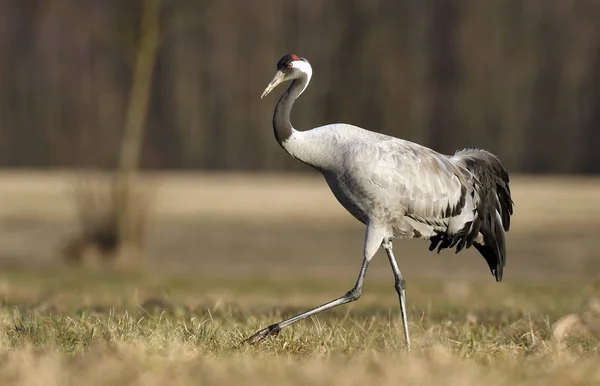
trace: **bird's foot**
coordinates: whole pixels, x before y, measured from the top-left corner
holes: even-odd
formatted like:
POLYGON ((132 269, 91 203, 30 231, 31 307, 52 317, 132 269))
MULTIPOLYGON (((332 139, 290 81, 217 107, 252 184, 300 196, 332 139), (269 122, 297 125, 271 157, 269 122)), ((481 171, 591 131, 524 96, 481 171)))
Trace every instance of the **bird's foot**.
POLYGON ((263 329, 258 331, 243 341, 242 343, 247 343, 252 345, 263 341, 270 336, 277 336, 281 330, 280 324, 273 324, 263 329))

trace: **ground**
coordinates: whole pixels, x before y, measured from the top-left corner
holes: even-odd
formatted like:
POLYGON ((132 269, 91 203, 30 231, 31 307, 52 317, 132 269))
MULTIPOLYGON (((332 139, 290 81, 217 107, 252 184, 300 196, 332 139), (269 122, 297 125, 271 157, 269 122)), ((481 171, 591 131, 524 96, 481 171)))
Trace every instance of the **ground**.
POLYGON ((598 231, 600 227, 600 181, 578 178, 514 178, 515 217, 508 241, 508 260, 503 283, 495 283, 484 260, 474 252, 433 254, 422 240, 396 241, 395 252, 406 279, 413 352, 409 357, 405 352, 392 273, 382 251, 377 254, 367 276, 361 299, 296 324, 257 346, 240 345, 241 340, 256 330, 345 293, 353 285, 360 265, 363 227, 339 207, 320 178, 313 176, 154 174, 143 180, 154 197, 146 259, 132 268, 64 267, 57 256, 61 244, 76 228, 69 190, 76 177, 68 173, 0 172, 0 356, 0 382, 13 384, 232 385, 311 384, 315 385, 414 384, 420 385, 593 384, 600 382, 600 335, 598 231))

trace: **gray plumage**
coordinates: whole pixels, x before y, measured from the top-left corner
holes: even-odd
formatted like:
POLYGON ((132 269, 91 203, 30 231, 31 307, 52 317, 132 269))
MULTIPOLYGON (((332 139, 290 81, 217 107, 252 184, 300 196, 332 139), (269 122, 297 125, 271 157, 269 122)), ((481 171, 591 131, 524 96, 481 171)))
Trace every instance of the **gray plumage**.
POLYGON ((484 257, 497 281, 501 281, 506 259, 504 232, 509 230, 513 206, 510 193, 508 175, 498 158, 488 151, 472 148, 459 151, 453 156, 446 156, 421 145, 347 124, 332 124, 305 131, 296 131, 291 125, 290 114, 294 101, 306 88, 312 75, 312 68, 306 59, 293 55, 286 55, 278 62, 276 75, 263 93, 263 97, 283 81, 292 80, 290 87, 281 97, 275 109, 273 124, 275 136, 282 147, 292 156, 320 171, 340 204, 357 219, 366 225, 363 264, 354 288, 345 295, 321 306, 258 331, 247 340, 253 342, 279 332, 281 328, 321 311, 358 299, 368 264, 381 245, 385 249, 393 269, 399 298, 406 342, 410 350, 405 301, 405 283, 392 251, 392 238, 422 238, 431 241, 430 250, 456 247, 456 252, 474 246, 484 257))

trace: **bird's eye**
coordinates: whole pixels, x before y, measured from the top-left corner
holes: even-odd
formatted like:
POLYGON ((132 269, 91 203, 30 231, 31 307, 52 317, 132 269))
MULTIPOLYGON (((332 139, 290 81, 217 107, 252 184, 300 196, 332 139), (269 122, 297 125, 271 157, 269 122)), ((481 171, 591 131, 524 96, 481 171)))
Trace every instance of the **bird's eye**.
POLYGON ((293 68, 293 62, 289 62, 287 65, 288 68, 293 68))

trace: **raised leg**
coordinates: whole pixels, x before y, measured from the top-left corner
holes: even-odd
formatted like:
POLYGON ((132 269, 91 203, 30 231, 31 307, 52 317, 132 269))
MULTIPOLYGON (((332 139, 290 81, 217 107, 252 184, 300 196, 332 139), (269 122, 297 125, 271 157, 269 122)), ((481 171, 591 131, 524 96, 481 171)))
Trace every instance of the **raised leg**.
POLYGON ((368 259, 364 259, 356 282, 354 287, 344 295, 334 300, 292 317, 271 325, 257 332, 245 340, 243 341, 252 344, 259 342, 272 335, 277 335, 281 329, 305 318, 334 307, 357 300, 360 296, 363 283, 366 272, 369 263, 368 259))
POLYGON ((395 282, 395 288, 399 298, 401 316, 403 324, 403 328, 405 340, 407 347, 408 352, 410 352, 410 341, 406 308, 405 281, 398 266, 392 250, 392 244, 390 240, 386 239, 382 244, 387 254, 394 274, 395 282))
POLYGON ((365 237, 364 257, 357 280, 353 288, 344 295, 327 303, 292 317, 271 325, 263 329, 258 331, 241 343, 248 343, 252 344, 263 341, 266 337, 277 335, 281 329, 308 317, 343 304, 355 301, 360 297, 363 283, 369 263, 379 247, 385 235, 380 229, 368 225, 365 237))

